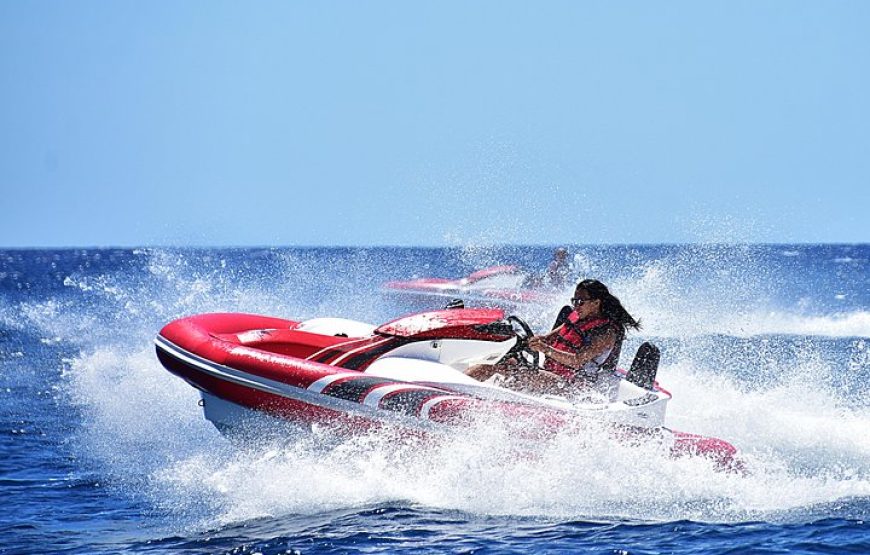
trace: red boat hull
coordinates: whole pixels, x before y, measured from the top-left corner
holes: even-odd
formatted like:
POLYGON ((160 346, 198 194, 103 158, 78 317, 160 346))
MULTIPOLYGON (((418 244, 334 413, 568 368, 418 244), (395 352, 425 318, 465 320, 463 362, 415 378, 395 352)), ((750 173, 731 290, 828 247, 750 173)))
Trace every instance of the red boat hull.
MULTIPOLYGON (((550 436, 573 424, 574 416, 551 407, 481 399, 449 388, 393 380, 365 374, 364 369, 385 352, 410 342, 447 336, 491 340, 500 338, 474 324, 489 324, 504 317, 500 310, 472 309, 421 314, 386 324, 367 337, 324 336, 299 329, 299 322, 250 314, 204 314, 176 320, 163 328, 156 340, 158 358, 165 368, 201 391, 237 406, 299 423, 329 425, 348 431, 369 430, 386 425, 405 429, 410 433, 433 431, 444 425, 457 425, 471 421, 479 414, 496 415, 515 421, 522 418, 530 440, 550 436)), ((725 468, 734 467, 736 448, 721 440, 674 431, 672 452, 676 455, 698 454, 710 457, 725 468)))

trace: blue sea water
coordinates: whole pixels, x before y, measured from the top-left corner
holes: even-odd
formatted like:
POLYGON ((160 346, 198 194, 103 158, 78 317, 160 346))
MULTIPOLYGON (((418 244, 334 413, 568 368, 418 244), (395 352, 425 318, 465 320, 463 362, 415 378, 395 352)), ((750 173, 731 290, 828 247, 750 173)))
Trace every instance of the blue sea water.
MULTIPOLYGON (((0 552, 5 553, 602 553, 870 553, 870 245, 688 245, 684 246, 573 246, 575 274, 605 280, 644 325, 625 351, 650 338, 663 348, 659 381, 674 394, 667 419, 672 428, 724 438, 739 448, 751 471, 745 475, 717 473, 704 459, 665 459, 636 446, 617 446, 603 437, 585 438, 582 449, 569 438, 558 438, 535 457, 509 458, 501 448, 509 439, 499 429, 472 430, 452 443, 421 450, 377 435, 336 441, 311 434, 275 442, 230 443, 203 418, 195 390, 162 369, 154 355, 152 339, 165 322, 188 314, 212 311, 244 311, 299 319, 333 314, 377 323, 423 307, 381 293, 384 281, 424 276, 458 277, 490 264, 511 263, 544 269, 552 250, 538 247, 396 248, 152 249, 0 250, 0 552)), ((517 307, 516 311, 542 330, 560 308, 555 304, 517 307)))

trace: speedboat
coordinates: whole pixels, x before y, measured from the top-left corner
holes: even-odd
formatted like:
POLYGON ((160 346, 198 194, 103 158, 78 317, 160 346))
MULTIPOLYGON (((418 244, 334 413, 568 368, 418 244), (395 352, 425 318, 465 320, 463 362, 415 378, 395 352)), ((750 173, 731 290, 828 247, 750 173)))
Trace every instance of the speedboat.
POLYGON ((393 281, 383 284, 382 290, 391 295, 418 300, 453 298, 460 297, 471 302, 484 302, 489 305, 510 306, 547 303, 558 298, 558 291, 539 276, 530 275, 517 266, 511 265, 499 265, 478 270, 463 278, 453 279, 429 277, 403 281, 393 281))
POLYGON ((671 430, 665 426, 665 411, 671 395, 655 381, 658 352, 641 349, 629 371, 617 370, 599 391, 586 395, 540 395, 511 389, 511 384, 497 375, 483 383, 463 373, 472 364, 494 363, 506 357, 538 356, 526 346, 532 331, 526 322, 497 308, 455 308, 407 315, 379 326, 342 318, 316 318, 300 321, 248 314, 226 313, 201 314, 175 320, 164 327, 155 339, 157 356, 164 367, 200 391, 205 417, 223 432, 230 432, 263 413, 302 426, 320 425, 348 434, 385 428, 424 435, 467 424, 480 415, 528 422, 537 439, 594 419, 630 438, 656 438, 675 456, 697 454, 711 458, 720 468, 735 468, 735 447, 723 440, 671 430))

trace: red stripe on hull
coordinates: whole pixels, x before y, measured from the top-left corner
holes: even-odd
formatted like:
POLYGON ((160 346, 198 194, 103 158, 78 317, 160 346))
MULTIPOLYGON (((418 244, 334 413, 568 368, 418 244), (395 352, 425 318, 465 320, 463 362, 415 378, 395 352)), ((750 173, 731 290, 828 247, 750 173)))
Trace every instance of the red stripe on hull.
POLYGON ((710 459, 715 462, 720 469, 729 471, 744 472, 743 462, 737 456, 737 449, 729 443, 720 439, 682 432, 673 431, 675 442, 671 451, 674 456, 686 456, 699 455, 710 459))

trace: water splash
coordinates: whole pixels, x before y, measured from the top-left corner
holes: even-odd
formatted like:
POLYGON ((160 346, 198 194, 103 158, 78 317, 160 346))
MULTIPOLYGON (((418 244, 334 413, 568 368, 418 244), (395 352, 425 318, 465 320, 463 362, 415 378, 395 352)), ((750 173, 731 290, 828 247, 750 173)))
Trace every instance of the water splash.
POLYGON ((675 396, 670 418, 673 427, 725 437, 740 446, 752 472, 746 476, 716 472, 709 461, 699 458, 671 459, 659 445, 625 445, 591 425, 535 446, 532 456, 510 423, 486 420, 427 445, 389 435, 368 435, 337 441, 315 432, 278 443, 250 443, 240 450, 221 437, 202 417, 193 389, 161 369, 148 351, 130 352, 100 350, 74 359, 67 374, 72 395, 87 417, 78 438, 90 457, 104 465, 111 476, 188 526, 211 528, 262 517, 312 513, 389 503, 408 504, 487 515, 515 515, 567 519, 627 518, 654 521, 691 520, 737 522, 760 519, 801 518, 820 505, 855 496, 870 496, 870 443, 862 432, 870 422, 870 411, 841 405, 836 393, 813 386, 811 381, 746 390, 746 384, 687 365, 664 369, 675 396))
MULTIPOLYGON (((150 339, 164 322, 186 314, 222 310, 259 312, 302 318, 330 313, 379 322, 387 311, 382 299, 371 294, 372 285, 394 270, 395 255, 368 249, 311 250, 203 253, 160 250, 137 251, 134 263, 145 271, 122 270, 116 274, 71 273, 65 280, 67 294, 3 307, 4 319, 39 331, 45 339, 76 346, 64 374, 64 393, 84 418, 74 440, 80 451, 128 494, 148 500, 182 525, 207 527, 267 516, 310 513, 389 502, 415 504, 479 514, 511 514, 560 518, 742 521, 799 517, 846 498, 870 496, 870 446, 864 433, 870 423, 866 396, 867 349, 859 340, 836 340, 831 356, 818 341, 781 339, 783 346, 767 348, 762 333, 818 335, 818 327, 836 334, 865 336, 866 314, 797 316, 784 328, 779 314, 766 321, 754 307, 764 300, 763 273, 732 264, 733 253, 705 247, 651 261, 639 259, 621 277, 610 262, 590 252, 586 264, 605 274, 628 306, 645 319, 646 332, 673 341, 659 377, 675 395, 668 418, 674 428, 726 438, 742 449, 753 470, 747 477, 717 473, 705 459, 669 459, 653 446, 626 446, 593 429, 554 438, 531 457, 516 457, 519 447, 509 427, 489 421, 427 448, 383 436, 363 436, 337 444, 315 434, 282 443, 235 448, 203 420, 194 390, 162 369, 154 357, 150 339), (725 345, 718 357, 725 365, 712 363, 709 344, 725 345), (838 378, 847 369, 854 379, 838 378)), ((470 249, 465 264, 501 255, 470 249)))
MULTIPOLYGON (((362 436, 325 449, 317 435, 294 439, 280 446, 256 446, 238 451, 204 444, 192 421, 203 423, 195 410, 187 414, 191 445, 186 450, 174 445, 147 448, 165 459, 150 466, 148 487, 155 503, 177 515, 194 516, 200 525, 220 526, 261 517, 313 513, 385 503, 410 504, 489 515, 505 514, 568 519, 611 518, 666 520, 742 521, 766 518, 850 496, 870 496, 870 477, 865 463, 870 447, 846 443, 848 429, 820 444, 807 442, 824 424, 842 420, 842 414, 815 413, 783 432, 781 425, 797 412, 764 411, 758 416, 773 418, 767 427, 753 429, 756 444, 750 444, 748 456, 753 474, 745 476, 717 473, 706 459, 670 459, 654 446, 626 446, 593 429, 587 435, 567 434, 537 449, 534 457, 516 457, 520 450, 509 428, 492 422, 462 431, 446 441, 421 448, 419 444, 402 442, 391 436, 362 436), (834 453, 838 463, 831 466, 830 453, 834 453), (817 426, 802 429, 809 420, 817 426), (785 493, 771 497, 771 489, 785 493)), ((743 399, 738 407, 762 400, 785 408, 777 395, 768 395, 761 399, 743 399)), ((853 426, 867 425, 867 415, 853 415, 853 426)), ((735 414, 736 408, 728 407, 722 413, 709 415, 714 418, 735 414)), ((735 433, 746 418, 727 429, 735 433)), ((110 429, 96 432, 111 437, 110 429)))

